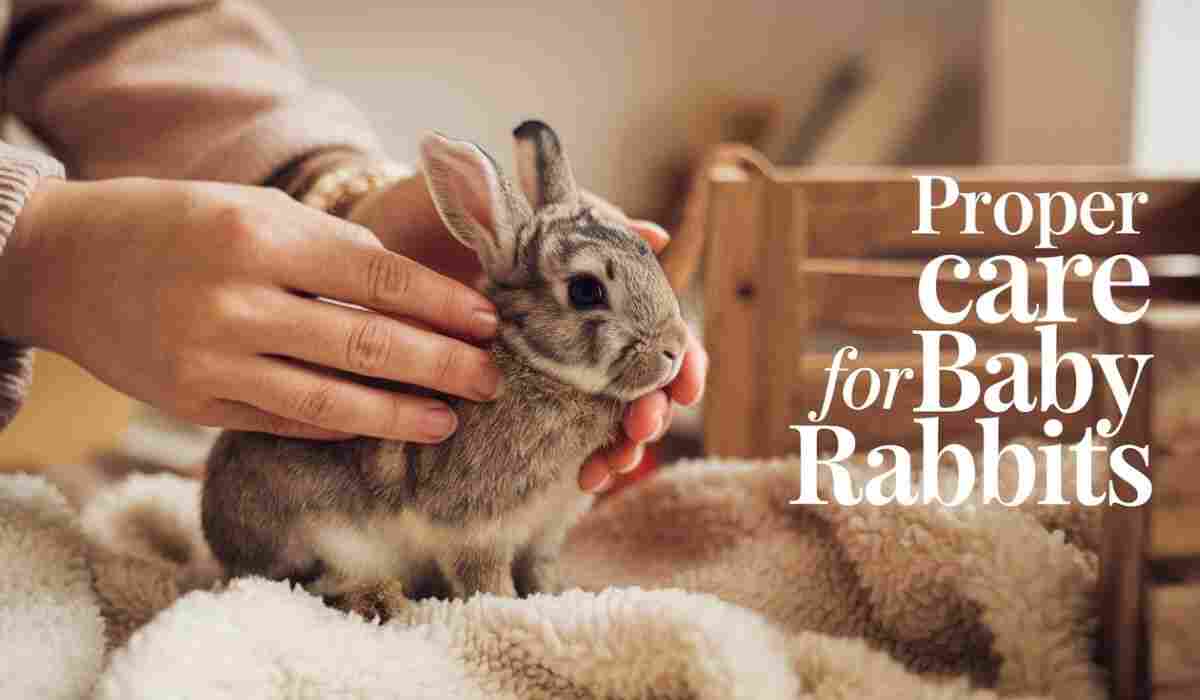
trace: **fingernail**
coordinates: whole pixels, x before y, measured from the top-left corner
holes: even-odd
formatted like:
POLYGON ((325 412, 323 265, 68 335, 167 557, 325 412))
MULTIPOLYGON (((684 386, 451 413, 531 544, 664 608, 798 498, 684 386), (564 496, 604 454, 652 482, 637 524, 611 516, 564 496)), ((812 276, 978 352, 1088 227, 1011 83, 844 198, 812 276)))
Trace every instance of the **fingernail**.
POLYGON ((650 441, 656 441, 660 439, 666 431, 667 425, 666 415, 660 416, 658 425, 650 441))
POLYGON ((597 494, 602 493, 610 488, 613 482, 613 477, 611 473, 606 472, 602 481, 590 489, 589 492, 593 494, 597 494))
POLYGON ((653 221, 645 220, 635 220, 633 224, 639 227, 652 230, 660 237, 667 240, 670 240, 670 234, 661 226, 653 221))
POLYGON ((439 440, 444 439, 455 431, 457 424, 457 417, 447 406, 437 406, 426 409, 423 419, 423 426, 428 435, 439 440))
POLYGON ((691 401, 681 404, 689 407, 694 406, 700 402, 703 397, 706 386, 704 379, 707 375, 707 371, 710 363, 710 357, 708 353, 705 349, 701 348, 699 358, 700 374, 702 381, 696 394, 691 401))
POLYGON ((486 401, 495 399, 499 394, 503 385, 503 375, 497 366, 490 362, 484 367, 481 379, 475 388, 478 396, 478 400, 486 401))
POLYGON ((626 474, 636 469, 641 463, 644 457, 645 449, 644 445, 639 443, 635 448, 630 460, 629 464, 623 466, 617 470, 617 474, 626 474))
POLYGON ((476 322, 476 331, 479 336, 485 338, 493 336, 496 332, 499 322, 497 314, 490 309, 482 308, 474 311, 473 315, 476 322))

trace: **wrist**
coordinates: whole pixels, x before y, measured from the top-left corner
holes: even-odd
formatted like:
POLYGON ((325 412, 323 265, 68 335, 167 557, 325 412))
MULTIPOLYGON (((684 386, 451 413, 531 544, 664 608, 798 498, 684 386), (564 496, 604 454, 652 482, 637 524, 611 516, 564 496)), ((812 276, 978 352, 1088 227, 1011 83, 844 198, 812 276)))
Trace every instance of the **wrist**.
POLYGON ((52 347, 55 341, 46 331, 48 317, 53 314, 48 309, 54 286, 48 279, 55 257, 52 251, 57 234, 51 221, 51 212, 62 207, 61 200, 75 185, 57 178, 44 178, 28 193, 0 256, 0 337, 25 345, 52 347))
POLYGON ((280 189, 298 201, 313 185, 314 181, 326 172, 332 169, 349 165, 368 162, 370 158, 366 153, 352 148, 336 147, 310 152, 294 159, 283 166, 264 182, 264 186, 280 189))
POLYGON ((461 246, 450 234, 429 236, 429 232, 444 233, 444 226, 431 196, 422 172, 414 170, 411 174, 395 179, 387 187, 370 191, 360 197, 346 210, 345 218, 372 231, 388 249, 410 256, 418 252, 410 249, 413 244, 422 241, 424 245, 447 244, 452 248, 461 246))
POLYGON ((297 199, 307 205, 343 219, 352 220, 351 213, 365 199, 376 193, 387 189, 403 179, 414 175, 413 168, 390 161, 361 159, 332 165, 320 172, 302 192, 296 194, 297 199))

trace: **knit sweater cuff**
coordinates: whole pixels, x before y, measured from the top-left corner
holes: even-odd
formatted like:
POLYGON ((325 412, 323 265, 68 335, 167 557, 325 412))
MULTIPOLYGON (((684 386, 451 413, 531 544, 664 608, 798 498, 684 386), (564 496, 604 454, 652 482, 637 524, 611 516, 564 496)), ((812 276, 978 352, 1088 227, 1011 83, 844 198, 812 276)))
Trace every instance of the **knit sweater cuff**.
MULTIPOLYGON (((41 153, 0 143, 0 254, 3 254, 6 244, 29 194, 36 189, 42 178, 51 177, 63 178, 64 174, 62 166, 55 160, 41 153)), ((26 394, 32 378, 33 362, 30 348, 0 338, 0 429, 4 428, 12 419, 26 394)))

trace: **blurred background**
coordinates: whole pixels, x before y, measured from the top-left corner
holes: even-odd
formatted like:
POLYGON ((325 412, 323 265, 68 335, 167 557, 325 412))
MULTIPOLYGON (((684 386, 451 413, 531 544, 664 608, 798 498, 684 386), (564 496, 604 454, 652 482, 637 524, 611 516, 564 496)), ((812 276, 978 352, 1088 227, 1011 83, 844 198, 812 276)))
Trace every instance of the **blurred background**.
POLYGON ((837 3, 776 0, 725 2, 613 0, 595 3, 531 0, 514 7, 482 0, 449 0, 430 4, 373 0, 332 4, 318 0, 266 0, 265 4, 293 34, 316 79, 352 96, 372 117, 395 157, 412 158, 419 133, 431 127, 487 145, 507 164, 510 128, 527 116, 541 116, 564 136, 582 182, 638 214, 669 214, 678 178, 700 149, 723 137, 751 141, 776 163, 945 164, 1139 164, 1156 168, 1200 165, 1200 141, 1193 132, 1200 96, 1186 88, 1200 59, 1200 4, 1175 0, 1083 0, 1049 3, 1036 0, 954 1, 843 0, 837 3))
MULTIPOLYGON (((1200 167, 1200 144, 1195 127, 1200 98, 1191 86, 1200 56, 1200 4, 1167 0, 1100 0, 1048 3, 1037 0, 952 1, 842 0, 836 3, 765 0, 730 2, 613 0, 603 3, 533 0, 515 8, 481 0, 446 0, 429 4, 387 1, 264 0, 264 4, 291 33, 316 80, 348 94, 370 115, 395 158, 412 159, 420 132, 433 128, 485 144, 503 164, 511 164, 509 129, 525 117, 538 116, 553 124, 566 141, 581 182, 635 214, 672 224, 678 220, 689 176, 706 148, 725 139, 749 142, 778 164, 1126 164, 1175 172, 1200 167)), ((161 420, 101 386, 65 359, 42 353, 32 399, 15 424, 0 437, 0 469, 76 463, 106 451, 145 452, 144 457, 192 464, 204 455, 204 436, 146 440, 161 420)))

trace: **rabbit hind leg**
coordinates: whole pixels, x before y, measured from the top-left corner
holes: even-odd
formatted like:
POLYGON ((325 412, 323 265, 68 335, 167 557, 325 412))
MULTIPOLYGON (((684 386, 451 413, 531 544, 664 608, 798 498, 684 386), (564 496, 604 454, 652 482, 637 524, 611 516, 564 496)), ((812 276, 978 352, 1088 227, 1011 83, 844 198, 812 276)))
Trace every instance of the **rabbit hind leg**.
MULTIPOLYGON (((578 517, 578 513, 584 509, 582 505, 575 511, 568 511, 566 515, 547 522, 531 541, 519 551, 513 565, 513 576, 517 593, 521 598, 539 593, 552 594, 561 592, 564 588, 558 562, 560 553, 570 526, 578 517)), ((590 506, 590 498, 586 503, 590 506)))
POLYGON ((558 564, 558 551, 542 551, 532 546, 523 551, 514 561, 513 576, 517 595, 523 598, 540 593, 551 594, 561 592, 563 586, 558 564))
POLYGON ((343 586, 340 592, 325 595, 324 600, 330 606, 349 613, 356 613, 368 621, 378 620, 381 624, 401 615, 412 603, 405 593, 402 583, 397 580, 384 580, 386 581, 365 582, 343 586))
POLYGON ((450 590, 456 598, 466 599, 477 593, 487 593, 510 597, 517 597, 512 574, 513 555, 503 547, 471 547, 456 551, 448 560, 442 562, 442 567, 450 586, 450 590))

